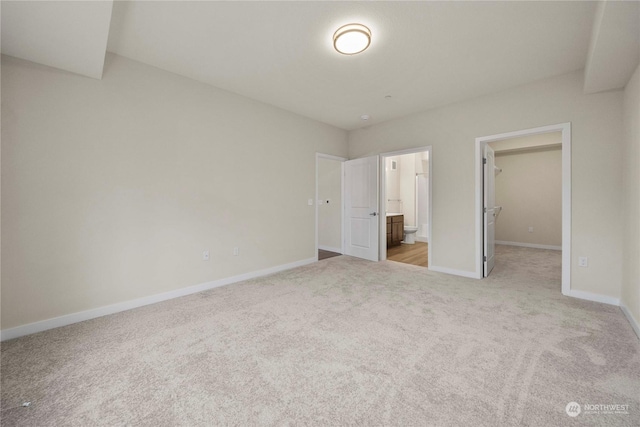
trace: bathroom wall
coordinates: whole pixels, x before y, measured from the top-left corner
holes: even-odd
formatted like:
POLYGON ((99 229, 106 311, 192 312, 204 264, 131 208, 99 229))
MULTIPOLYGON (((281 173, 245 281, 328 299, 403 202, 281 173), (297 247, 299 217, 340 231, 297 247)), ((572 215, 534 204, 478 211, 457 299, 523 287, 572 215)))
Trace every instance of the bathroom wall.
POLYGON ((415 153, 414 155, 415 161, 415 165, 416 173, 428 173, 429 171, 429 160, 428 153, 429 152, 425 151, 423 152, 415 153))
POLYGON ((400 201, 401 197, 400 190, 400 170, 401 166, 400 161, 400 156, 395 156, 393 157, 387 157, 385 167, 386 173, 385 177, 386 201, 386 212, 391 212, 395 213, 402 212, 403 208, 403 204, 400 201), (392 163, 396 161, 396 169, 392 169, 392 163))
POLYGON ((418 174, 416 181, 418 197, 416 202, 418 205, 418 218, 416 218, 416 225, 418 226, 418 230, 416 234, 416 240, 427 242, 428 240, 428 223, 429 201, 429 197, 428 193, 429 189, 429 163, 428 152, 415 153, 415 162, 416 172, 418 174))
MULTIPOLYGON (((420 222, 416 217, 416 174, 421 173, 428 172, 428 159, 427 152, 395 156, 386 158, 386 197, 387 195, 386 208, 386 212, 401 212, 404 216, 404 224, 407 226, 420 226, 420 222), (397 166, 397 170, 392 170, 392 161, 396 162, 397 166)), ((421 217, 425 224, 423 238, 427 237, 426 227, 428 212, 428 197, 424 197, 420 202, 422 213, 421 217)))
POLYGON ((415 163, 415 154, 400 155, 400 194, 403 205, 404 223, 405 226, 415 226, 415 176, 416 172, 415 163))

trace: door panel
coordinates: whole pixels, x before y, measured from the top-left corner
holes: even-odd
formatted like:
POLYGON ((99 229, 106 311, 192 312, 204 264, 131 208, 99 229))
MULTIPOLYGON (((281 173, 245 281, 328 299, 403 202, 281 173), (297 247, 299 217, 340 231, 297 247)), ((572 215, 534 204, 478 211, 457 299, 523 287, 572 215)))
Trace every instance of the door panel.
POLYGON ((345 254, 374 261, 378 260, 379 217, 378 212, 378 156, 352 160, 345 162, 345 213, 347 217, 345 221, 346 226, 345 233, 345 254))
POLYGON ((495 221, 496 217, 495 194, 495 159, 494 150, 487 144, 484 145, 484 166, 483 170, 484 198, 484 264, 483 273, 484 277, 488 277, 495 264, 495 221))
POLYGON ((371 220, 367 219, 359 218, 351 218, 351 245, 356 246, 360 248, 368 248, 371 241, 371 237, 370 233, 369 226, 371 220))

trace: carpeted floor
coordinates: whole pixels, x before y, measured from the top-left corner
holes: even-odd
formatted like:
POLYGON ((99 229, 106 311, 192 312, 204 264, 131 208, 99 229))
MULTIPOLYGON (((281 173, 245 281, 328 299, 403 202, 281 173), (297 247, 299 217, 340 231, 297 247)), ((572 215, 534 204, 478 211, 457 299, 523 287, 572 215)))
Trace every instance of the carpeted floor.
POLYGON ((342 256, 278 274, 5 342, 1 347, 2 424, 7 426, 178 425, 316 425, 491 426, 514 425, 539 426, 583 425, 640 426, 640 343, 619 308, 565 297, 560 294, 560 252, 510 247, 498 247, 496 267, 490 278, 481 281, 435 273, 419 267, 391 262, 374 263, 342 256), (588 405, 628 404, 628 414, 588 413, 588 405), (570 401, 581 403, 582 413, 573 419, 564 412, 570 401), (19 406, 29 400, 30 407, 19 406))

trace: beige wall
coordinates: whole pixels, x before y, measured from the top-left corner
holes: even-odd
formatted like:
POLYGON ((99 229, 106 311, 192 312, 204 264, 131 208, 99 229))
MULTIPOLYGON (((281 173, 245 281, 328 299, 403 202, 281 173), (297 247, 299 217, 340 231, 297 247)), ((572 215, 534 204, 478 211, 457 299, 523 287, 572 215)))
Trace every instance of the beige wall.
POLYGON ((324 202, 318 205, 318 245, 322 248, 341 252, 342 242, 342 183, 341 179, 342 171, 342 161, 325 158, 318 158, 318 198, 324 202))
POLYGON ((315 209, 306 202, 315 197, 315 152, 347 157, 346 132, 113 54, 108 56, 103 80, 95 80, 8 57, 2 57, 2 328, 8 328, 163 292, 315 257, 315 209), (211 261, 202 261, 202 250, 210 249, 211 261), (240 247, 240 256, 233 256, 233 247, 240 247))
POLYGON ((624 121, 623 192, 624 248, 622 286, 622 296, 621 301, 635 319, 637 326, 640 321, 640 65, 624 90, 624 121))
POLYGON ((505 155, 497 150, 495 164, 503 170, 496 177, 495 183, 496 191, 496 204, 503 207, 496 221, 496 240, 500 241, 559 247, 562 245, 562 154, 560 147, 551 150, 527 152, 509 152, 505 155), (529 232, 529 227, 533 227, 533 232, 529 232))
POLYGON ((414 147, 433 145, 433 169, 431 174, 433 193, 432 262, 434 266, 475 273, 476 253, 475 188, 475 138, 565 122, 572 122, 572 233, 571 288, 616 298, 620 297, 622 243, 621 212, 622 195, 621 191, 622 91, 583 95, 583 72, 579 71, 421 113, 349 133, 349 157, 354 158, 414 147), (577 256, 589 256, 589 268, 577 268, 577 256))
MULTIPOLYGON (((2 167, 2 149, 1 145, 2 135, 2 117, 3 115, 0 107, 0 242, 2 241, 2 181, 1 177, 3 176, 2 167)), ((2 297, 1 299, 2 291, 2 276, 1 272, 2 268, 2 247, 1 242, 0 245, 0 330, 2 330, 2 297)), ((0 67, 0 83, 2 79, 2 67, 0 67)), ((0 102, 2 99, 2 94, 1 83, 0 86, 0 102)), ((1 19, 1 12, 0 17, 1 19)))

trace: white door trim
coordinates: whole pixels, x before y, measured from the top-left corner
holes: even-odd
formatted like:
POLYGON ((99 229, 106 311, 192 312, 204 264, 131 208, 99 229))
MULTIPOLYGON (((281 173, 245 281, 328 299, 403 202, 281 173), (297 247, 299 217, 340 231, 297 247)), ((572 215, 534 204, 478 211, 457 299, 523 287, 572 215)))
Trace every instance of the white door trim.
POLYGON ((562 132, 562 284, 561 289, 563 295, 571 295, 571 173, 571 122, 558 124, 523 130, 475 138, 476 154, 475 158, 476 168, 476 256, 476 278, 482 278, 483 272, 483 240, 482 217, 482 160, 483 146, 487 143, 500 140, 553 132, 562 132))
MULTIPOLYGON (((340 175, 341 179, 341 205, 344 209, 345 196, 344 185, 344 163, 347 159, 342 157, 316 152, 315 161, 315 196, 314 200, 315 212, 315 260, 318 261, 319 239, 319 232, 318 228, 319 214, 318 208, 319 192, 318 184, 319 178, 318 170, 319 166, 319 159, 321 158, 333 160, 341 162, 341 171, 340 175)), ((340 253, 344 254, 344 215, 341 213, 341 244, 340 253)))
POLYGON ((429 164, 428 199, 428 221, 427 238, 429 246, 428 249, 428 265, 427 269, 431 268, 432 264, 432 256, 434 249, 432 235, 432 219, 433 203, 432 205, 433 193, 432 187, 433 179, 433 166, 432 145, 413 148, 390 152, 380 153, 380 202, 379 211, 382 218, 380 222, 379 255, 380 260, 386 260, 387 253, 386 248, 386 172, 385 168, 386 158, 396 156, 407 154, 412 154, 424 152, 428 152, 429 164))

